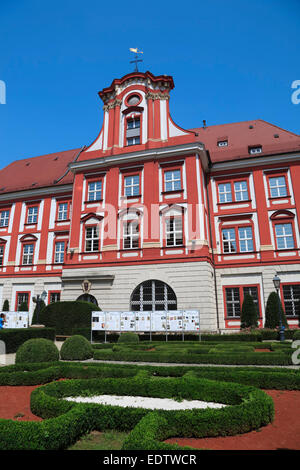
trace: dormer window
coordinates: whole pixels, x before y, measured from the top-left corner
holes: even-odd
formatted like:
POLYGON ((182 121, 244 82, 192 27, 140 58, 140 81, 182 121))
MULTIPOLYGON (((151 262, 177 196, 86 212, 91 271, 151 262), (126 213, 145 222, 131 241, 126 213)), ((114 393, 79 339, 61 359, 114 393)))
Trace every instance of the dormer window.
POLYGON ((221 140, 217 142, 218 147, 227 147, 228 145, 228 140, 221 140))
POLYGON ((126 138, 126 142, 127 146, 136 145, 140 144, 140 118, 138 117, 134 117, 136 118, 131 118, 127 120, 126 138))
POLYGON ((258 154, 262 153, 262 146, 257 146, 253 147, 249 147, 249 154, 254 155, 254 154, 258 154))

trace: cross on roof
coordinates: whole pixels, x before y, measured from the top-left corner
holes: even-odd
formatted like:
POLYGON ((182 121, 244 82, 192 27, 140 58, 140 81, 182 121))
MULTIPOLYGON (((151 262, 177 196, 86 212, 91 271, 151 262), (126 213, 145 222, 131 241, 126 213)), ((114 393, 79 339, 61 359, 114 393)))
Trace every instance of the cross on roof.
POLYGON ((135 59, 129 62, 131 63, 135 63, 135 70, 133 71, 138 72, 138 62, 142 62, 144 60, 138 58, 138 54, 143 54, 143 52, 138 50, 137 48, 132 48, 128 49, 132 52, 133 52, 137 55, 135 55, 135 59))

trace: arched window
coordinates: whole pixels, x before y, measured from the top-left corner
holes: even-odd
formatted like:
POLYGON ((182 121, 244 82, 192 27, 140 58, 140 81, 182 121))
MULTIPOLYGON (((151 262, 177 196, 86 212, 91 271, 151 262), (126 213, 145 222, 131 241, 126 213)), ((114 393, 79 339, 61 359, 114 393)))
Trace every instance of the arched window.
POLYGON ((87 294, 83 294, 81 295, 75 300, 80 301, 84 301, 88 302, 93 303, 98 306, 98 304, 97 300, 93 295, 87 294))
POLYGON ((131 298, 130 307, 132 311, 153 311, 158 310, 162 311, 175 310, 177 309, 177 299, 175 294, 171 287, 165 283, 161 281, 155 280, 148 280, 138 285, 133 292, 131 298))

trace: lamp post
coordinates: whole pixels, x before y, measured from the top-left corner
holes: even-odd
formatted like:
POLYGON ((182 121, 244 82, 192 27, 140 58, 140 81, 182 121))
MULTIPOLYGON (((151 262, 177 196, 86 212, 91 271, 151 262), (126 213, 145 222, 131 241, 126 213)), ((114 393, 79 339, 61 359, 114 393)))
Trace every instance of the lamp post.
POLYGON ((47 296, 47 292, 44 290, 41 295, 37 295, 37 297, 33 297, 33 302, 37 304, 37 323, 39 326, 39 317, 41 301, 45 301, 45 300, 47 296))
POLYGON ((285 340, 284 331, 285 328, 282 322, 282 317, 280 301, 279 293, 280 285, 281 281, 278 275, 276 274, 273 279, 273 283, 277 293, 278 302, 278 306, 279 324, 279 337, 280 341, 284 341, 285 340))

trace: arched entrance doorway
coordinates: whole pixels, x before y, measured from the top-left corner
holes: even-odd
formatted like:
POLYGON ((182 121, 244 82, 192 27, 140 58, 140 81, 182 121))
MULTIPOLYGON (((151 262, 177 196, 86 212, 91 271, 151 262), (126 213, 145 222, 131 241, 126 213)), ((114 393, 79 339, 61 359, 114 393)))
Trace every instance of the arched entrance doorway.
POLYGON ((93 295, 89 294, 82 294, 75 300, 80 301, 84 301, 92 303, 98 306, 98 304, 97 300, 93 295))

